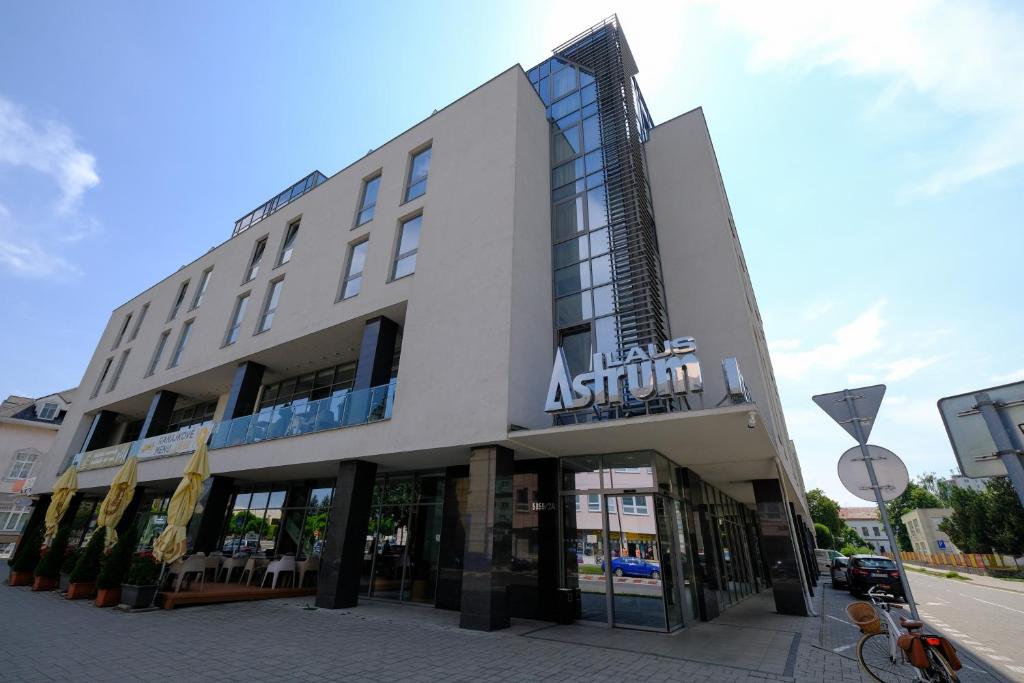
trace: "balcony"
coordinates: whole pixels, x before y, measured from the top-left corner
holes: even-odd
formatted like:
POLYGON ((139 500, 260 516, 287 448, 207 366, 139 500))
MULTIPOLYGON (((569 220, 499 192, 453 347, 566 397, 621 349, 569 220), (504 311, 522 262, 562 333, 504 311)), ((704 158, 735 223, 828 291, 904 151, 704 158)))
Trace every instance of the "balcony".
POLYGON ((220 423, 215 429, 210 444, 211 449, 235 446, 365 424, 390 419, 397 380, 393 380, 388 384, 299 404, 280 406, 220 423))
POLYGON ((275 212, 286 205, 302 196, 327 180, 326 176, 319 171, 315 171, 263 204, 253 211, 235 222, 232 237, 236 236, 275 212))

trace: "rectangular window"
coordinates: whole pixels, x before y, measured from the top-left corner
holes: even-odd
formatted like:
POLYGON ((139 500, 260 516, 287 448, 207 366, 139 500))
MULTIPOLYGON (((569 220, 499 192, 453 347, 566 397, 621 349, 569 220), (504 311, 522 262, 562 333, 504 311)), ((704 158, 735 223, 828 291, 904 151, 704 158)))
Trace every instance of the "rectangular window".
POLYGON ((622 510, 624 514, 631 515, 647 515, 648 511, 647 500, 646 496, 622 496, 622 510))
POLYGON ((877 537, 878 536, 880 535, 879 531, 879 527, 872 527, 873 533, 873 535, 877 537))
POLYGON ((213 267, 211 267, 203 271, 200 281, 190 308, 191 311, 199 307, 202 303, 209 284, 210 277, 212 273, 213 267))
POLYGON ((179 338, 175 346, 167 369, 173 368, 179 365, 185 348, 189 339, 194 320, 187 320, 183 325, 179 338))
POLYGON ((405 196, 405 201, 407 202, 425 194, 427 187, 427 180, 431 158, 432 147, 427 148, 415 154, 411 161, 409 174, 405 196))
POLYGON ((266 331, 270 329, 278 306, 281 292, 283 288, 283 277, 270 283, 267 294, 256 331, 257 334, 266 331))
POLYGON ((267 238, 263 237, 255 243, 253 252, 247 272, 245 282, 251 281, 257 276, 267 243, 267 238))
POLYGON ((23 530, 32 509, 31 506, 16 506, 11 503, 2 503, 0 506, 0 531, 5 531, 19 533, 23 530))
POLYGON ((111 357, 106 360, 104 364, 98 379, 90 396, 90 398, 95 398, 98 394, 106 378, 112 364, 113 358, 111 357))
POLYGON ((159 338, 149 365, 145 374, 145 378, 153 375, 157 367, 170 334, 170 330, 165 330, 159 338))
POLYGON ((363 187, 362 196, 356 222, 357 227, 369 222, 373 218, 381 176, 377 175, 365 181, 363 187))
POLYGON ((11 468, 6 478, 11 480, 24 479, 29 478, 39 455, 32 453, 17 453, 11 468))
POLYGON ((353 245, 351 248, 341 290, 341 295, 340 299, 346 299, 355 296, 360 292, 363 272, 368 245, 368 240, 364 240, 353 245))
POLYGON ((412 274, 415 270, 420 234, 422 215, 418 215, 403 222, 401 226, 398 245, 392 275, 393 280, 412 274))
POLYGON ((289 262, 292 256, 295 243, 300 223, 297 221, 290 224, 287 228, 278 259, 277 264, 279 266, 289 262))
POLYGON ((587 499, 587 506, 589 512, 600 512, 601 508, 600 503, 600 494, 588 494, 587 499))
POLYGON ((114 390, 117 384, 125 365, 131 349, 125 349, 122 353, 118 361, 115 371, 111 377, 109 384, 106 391, 109 392, 114 390))
POLYGON ((189 281, 187 280, 180 285, 179 290, 167 320, 168 323, 175 318, 184 300, 188 289, 189 281))
POLYGON ((121 327, 119 332, 116 337, 115 341, 111 349, 116 349, 120 344, 131 322, 134 313, 129 312, 126 316, 121 327))
POLYGON ((863 526, 862 529, 862 534, 864 537, 868 537, 869 536, 868 529, 866 526, 863 526))
POLYGON ((58 410, 58 404, 47 402, 44 405, 38 416, 39 419, 52 421, 56 417, 58 410))
POLYGON ((128 340, 130 342, 135 340, 140 330, 150 305, 150 302, 146 302, 143 306, 140 312, 137 320, 128 340))
POLYGON ((238 297, 234 307, 231 320, 225 337, 224 346, 230 345, 236 342, 239 336, 241 325, 244 319, 250 294, 250 292, 246 292, 238 297))

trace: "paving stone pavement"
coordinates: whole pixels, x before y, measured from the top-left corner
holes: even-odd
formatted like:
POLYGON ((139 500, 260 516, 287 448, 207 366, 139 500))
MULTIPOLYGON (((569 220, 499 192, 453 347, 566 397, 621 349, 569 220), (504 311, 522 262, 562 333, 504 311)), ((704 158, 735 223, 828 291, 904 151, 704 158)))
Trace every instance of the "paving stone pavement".
POLYGON ((299 680, 406 681, 684 681, 742 683, 770 680, 861 683, 856 663, 821 647, 822 619, 813 617, 800 622, 803 629, 790 677, 666 657, 540 640, 521 636, 546 624, 518 620, 511 629, 492 633, 459 630, 457 613, 370 600, 350 610, 313 610, 301 598, 197 607, 130 614, 93 607, 90 601, 67 601, 55 593, 36 593, 0 585, 0 681, 294 681, 299 680))

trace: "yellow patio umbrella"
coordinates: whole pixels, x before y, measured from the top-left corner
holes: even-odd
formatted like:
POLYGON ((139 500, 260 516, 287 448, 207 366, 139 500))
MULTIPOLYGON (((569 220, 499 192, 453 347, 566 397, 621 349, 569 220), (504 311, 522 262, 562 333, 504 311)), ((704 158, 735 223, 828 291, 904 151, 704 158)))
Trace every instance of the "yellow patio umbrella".
POLYGON ((185 469, 181 480, 169 503, 167 515, 167 526, 154 543, 153 555, 156 560, 168 564, 172 563, 184 555, 187 549, 186 528, 194 512, 202 487, 202 482, 210 476, 207 452, 207 439, 210 431, 205 428, 200 431, 197 439, 198 447, 190 459, 185 469))
POLYGON ((133 456, 126 460, 113 479, 109 491, 100 506, 97 522, 98 526, 106 527, 105 543, 108 548, 114 544, 117 539, 116 528, 129 504, 132 499, 137 481, 137 458, 133 456))
POLYGON ((45 516, 45 536, 48 541, 56 533, 59 523, 69 507, 71 500, 78 488, 77 475, 77 468, 72 464, 58 479, 54 485, 49 506, 45 516))

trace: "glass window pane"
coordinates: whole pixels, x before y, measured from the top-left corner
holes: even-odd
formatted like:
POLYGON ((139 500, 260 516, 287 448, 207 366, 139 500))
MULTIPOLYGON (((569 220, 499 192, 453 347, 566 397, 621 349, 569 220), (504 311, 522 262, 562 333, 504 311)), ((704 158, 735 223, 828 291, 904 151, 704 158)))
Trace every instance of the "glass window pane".
POLYGON ((431 160, 432 148, 428 148, 415 155, 412 161, 410 173, 410 182, 414 182, 427 177, 431 160))
POLYGON ((589 327, 562 334, 560 345, 563 350, 570 375, 574 376, 582 372, 588 371, 592 365, 592 337, 589 327))
POLYGON ((590 293, 589 290, 580 293, 561 298, 556 300, 556 325, 563 326, 576 323, 591 318, 592 314, 590 293))
POLYGON ((551 105, 551 118, 555 119, 559 119, 580 108, 580 97, 578 91, 551 105))
POLYGON ((549 78, 541 78, 535 87, 545 106, 550 105, 551 99, 550 97, 549 78))
POLYGON ((402 258, 396 263, 395 270, 394 279, 397 279, 415 272, 416 254, 412 254, 412 255, 402 258))
POLYGON ((554 249, 554 265, 556 268, 575 263, 588 257, 588 245, 586 236, 556 245, 554 249))
POLYGON ((609 283, 611 280, 611 266, 609 254, 595 258, 591 261, 593 274, 593 282, 595 286, 609 283))
POLYGON ((590 253, 595 256, 609 252, 608 232, 608 228, 603 228, 590 233, 590 253))
POLYGON ((580 84, 582 88, 594 82, 594 78, 591 74, 586 71, 581 69, 579 72, 580 76, 580 84))
POLYGON ((368 240, 353 246, 352 253, 348 273, 349 276, 361 274, 364 266, 366 253, 368 245, 368 240))
POLYGON ((568 128, 573 125, 577 124, 581 119, 579 111, 574 111, 564 117, 557 120, 556 125, 558 128, 563 130, 568 128))
POLYGON ((581 115, 583 118, 587 118, 596 115, 598 111, 596 103, 592 103, 583 107, 581 115))
POLYGON ((582 197, 577 197, 575 200, 556 205, 554 211, 554 241, 562 241, 584 230, 582 197))
POLYGON ((589 227, 592 231, 607 226, 607 212, 604 186, 588 191, 587 195, 589 227))
POLYGON ((613 289, 611 285, 597 288, 593 290, 594 308, 594 315, 599 316, 607 315, 614 312, 614 304, 613 289))
POLYGON ((552 187, 560 187, 572 182, 576 179, 576 164, 571 161, 553 169, 552 174, 552 187))
POLYGON ((585 160, 587 174, 593 173, 603 167, 603 153, 601 149, 598 149, 586 155, 585 160))
POLYGON ((576 88, 576 69, 570 66, 559 71, 552 76, 552 98, 557 99, 568 93, 576 88))
POLYGON ((539 67, 539 74, 541 77, 548 76, 550 72, 551 65, 550 61, 544 61, 539 67))
POLYGON ((582 104, 585 105, 592 103, 596 100, 596 84, 593 83, 582 88, 581 93, 582 104))
POLYGON ((590 284, 590 277, 588 264, 584 261, 583 263, 560 269, 555 271, 555 278, 554 282, 555 292, 555 296, 558 297, 585 289, 589 288, 590 284))
POLYGON ((557 162, 574 157, 581 150, 580 137, 580 130, 579 126, 575 126, 567 130, 556 132, 554 136, 554 161, 557 162))
POLYGON ((584 145, 586 151, 593 151, 601 146, 600 129, 598 117, 594 116, 583 120, 583 126, 584 145))
POLYGON ((614 315, 609 317, 599 318, 595 324, 595 333, 597 352, 616 354, 618 353, 618 341, 614 315))
POLYGON ((418 248, 421 222, 422 216, 418 216, 405 222, 402 226, 402 233, 398 252, 400 256, 408 253, 418 248))
POLYGON ((349 298, 358 294, 361 290, 361 286, 362 276, 357 276, 346 281, 343 289, 342 298, 349 298))

